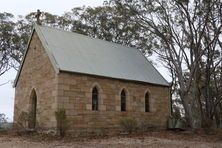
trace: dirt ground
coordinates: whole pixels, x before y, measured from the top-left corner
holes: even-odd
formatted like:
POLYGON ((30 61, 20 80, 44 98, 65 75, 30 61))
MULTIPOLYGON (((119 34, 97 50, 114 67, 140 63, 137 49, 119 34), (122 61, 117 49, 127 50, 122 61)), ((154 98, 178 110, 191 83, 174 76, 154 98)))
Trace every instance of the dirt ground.
POLYGON ((143 147, 156 148, 162 147, 167 148, 222 148, 222 138, 218 137, 214 135, 206 135, 197 133, 185 132, 175 132, 164 131, 160 132, 149 132, 151 133, 140 135, 142 134, 126 135, 111 136, 84 138, 70 138, 70 137, 63 139, 42 136, 30 135, 25 135, 20 136, 16 135, 0 134, 0 148, 94 148, 92 147, 99 148, 114 148, 112 147, 119 148, 139 148, 143 147))

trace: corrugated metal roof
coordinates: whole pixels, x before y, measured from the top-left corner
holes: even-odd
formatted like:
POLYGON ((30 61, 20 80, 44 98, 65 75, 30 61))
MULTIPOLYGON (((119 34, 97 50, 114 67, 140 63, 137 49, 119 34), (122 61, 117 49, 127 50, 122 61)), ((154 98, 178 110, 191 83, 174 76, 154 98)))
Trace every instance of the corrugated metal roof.
POLYGON ((56 67, 61 71, 65 71, 81 73, 112 78, 145 82, 160 85, 169 86, 169 84, 162 76, 153 66, 142 54, 139 50, 114 43, 109 42, 74 33, 52 28, 35 25, 35 29, 44 47, 47 51, 49 55, 50 59, 54 59, 54 67, 56 67))

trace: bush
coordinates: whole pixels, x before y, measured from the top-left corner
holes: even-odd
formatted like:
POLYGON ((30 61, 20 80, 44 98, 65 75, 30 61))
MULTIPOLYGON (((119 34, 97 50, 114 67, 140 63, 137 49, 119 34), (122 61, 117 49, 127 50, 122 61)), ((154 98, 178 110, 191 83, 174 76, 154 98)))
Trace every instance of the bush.
POLYGON ((16 126, 21 129, 27 129, 29 122, 30 118, 29 115, 30 117, 29 113, 22 111, 19 116, 18 119, 16 126))
POLYGON ((133 118, 124 118, 120 120, 120 125, 122 129, 130 134, 136 130, 137 128, 137 121, 133 118))
MULTIPOLYGON (((37 115, 35 117, 34 114, 33 110, 29 111, 29 112, 21 110, 17 107, 15 106, 16 111, 20 113, 18 116, 18 119, 16 120, 17 122, 13 125, 15 129, 24 130, 24 131, 29 129, 31 128, 35 128, 36 126, 37 124, 38 126, 37 120, 35 119, 37 115)), ((37 111, 36 112, 37 114, 37 111)))
POLYGON ((59 109, 59 110, 55 112, 55 115, 57 123, 57 128, 59 131, 59 135, 62 137, 64 137, 68 128, 68 122, 65 109, 63 108, 59 109))
POLYGON ((154 125, 150 123, 150 119, 148 118, 144 118, 140 120, 139 120, 138 124, 138 128, 140 132, 146 132, 156 127, 154 126, 156 125, 154 125))

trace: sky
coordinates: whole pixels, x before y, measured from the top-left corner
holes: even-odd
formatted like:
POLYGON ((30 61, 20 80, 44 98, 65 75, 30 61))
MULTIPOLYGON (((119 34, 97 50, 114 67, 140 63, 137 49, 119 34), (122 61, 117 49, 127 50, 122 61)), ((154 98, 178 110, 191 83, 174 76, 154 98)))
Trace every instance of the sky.
POLYGON ((22 15, 27 14, 30 12, 36 12, 37 9, 39 9, 42 11, 51 12, 49 13, 61 15, 62 14, 65 12, 70 11, 72 8, 81 6, 85 5, 86 6, 92 6, 90 7, 102 5, 104 0, 0 0, 1 3, 0 8, 0 12, 9 12, 14 14, 15 15, 22 15))
MULTIPOLYGON (((0 12, 8 12, 13 14, 16 16, 21 15, 25 15, 31 12, 36 12, 37 8, 43 11, 49 12, 53 14, 61 15, 75 7, 84 6, 90 6, 92 7, 102 5, 104 0, 0 0, 0 12)), ((0 85, 4 83, 9 82, 8 83, 2 86, 0 86, 0 113, 4 113, 8 117, 9 121, 13 121, 14 96, 14 88, 12 87, 12 83, 14 80, 16 76, 16 71, 12 69, 5 74, 0 77, 0 85)), ((169 82, 170 80, 170 76, 166 73, 166 69, 159 65, 155 65, 155 66, 163 75, 169 82)), ((157 57, 152 57, 153 60, 157 57)))

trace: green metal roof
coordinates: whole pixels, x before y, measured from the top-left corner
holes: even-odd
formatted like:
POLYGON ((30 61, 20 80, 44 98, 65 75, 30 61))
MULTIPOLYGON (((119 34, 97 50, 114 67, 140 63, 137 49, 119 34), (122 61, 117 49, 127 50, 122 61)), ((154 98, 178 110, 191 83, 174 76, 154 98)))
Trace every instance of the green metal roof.
POLYGON ((165 86, 169 86, 169 84, 162 76, 146 58, 142 54, 138 49, 136 49, 109 42, 102 40, 91 38, 90 37, 71 32, 69 32, 57 29, 35 25, 34 29, 37 33, 44 47, 47 52, 52 63, 57 72, 63 71, 79 73, 112 78, 118 79, 129 80, 144 82, 165 86))

